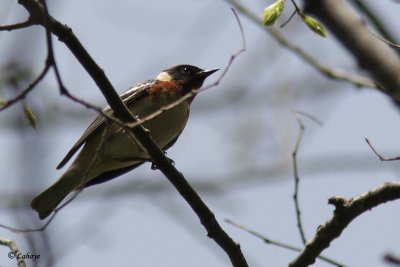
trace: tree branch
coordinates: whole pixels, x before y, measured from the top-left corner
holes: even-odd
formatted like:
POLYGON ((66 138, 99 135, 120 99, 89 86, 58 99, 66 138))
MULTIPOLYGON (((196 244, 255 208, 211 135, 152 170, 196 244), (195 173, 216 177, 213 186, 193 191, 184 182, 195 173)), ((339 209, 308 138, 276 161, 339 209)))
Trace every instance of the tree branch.
POLYGON ((400 156, 391 157, 387 157, 380 154, 371 143, 368 138, 365 138, 365 140, 371 149, 378 158, 382 161, 395 161, 400 160, 400 156))
POLYGON ((361 12, 367 17, 370 22, 384 38, 391 42, 395 42, 395 38, 394 37, 388 30, 385 26, 381 19, 375 14, 373 9, 369 7, 369 6, 365 1, 359 0, 354 0, 350 1, 353 2, 357 9, 361 12))
POLYGON ((325 249, 329 246, 332 241, 340 236, 344 229, 356 218, 363 213, 384 203, 395 200, 400 199, 400 182, 388 182, 364 194, 352 198, 348 200, 340 196, 336 196, 329 199, 328 203, 335 205, 335 210, 333 216, 322 225, 319 226, 313 239, 308 242, 305 247, 300 253, 289 265, 291 267, 297 267, 308 266, 314 263, 316 259, 321 253, 325 249))
POLYGON ((241 4, 236 0, 225 0, 236 8, 240 12, 252 21, 261 27, 273 37, 279 44, 288 49, 294 53, 302 59, 313 67, 322 74, 328 78, 340 81, 345 81, 353 84, 358 87, 363 87, 376 88, 376 84, 368 77, 358 75, 345 72, 344 71, 336 70, 321 63, 315 58, 299 47, 291 43, 280 31, 273 28, 266 28, 264 27, 260 18, 241 4))
POLYGON ((13 24, 4 25, 0 25, 0 31, 12 31, 14 30, 26 28, 35 24, 34 23, 29 17, 26 21, 21 22, 13 24))
POLYGON ((21 253, 16 245, 16 243, 12 240, 1 238, 0 239, 0 245, 7 246, 10 248, 10 252, 9 252, 8 256, 10 259, 14 259, 14 257, 17 261, 17 266, 20 267, 26 267, 26 264, 24 260, 20 255, 21 255, 21 253))
POLYGON ((344 0, 304 0, 305 4, 305 12, 315 15, 339 40, 350 52, 354 56, 357 61, 359 66, 370 73, 378 84, 382 87, 382 91, 389 95, 395 100, 400 100, 400 61, 397 54, 385 44, 372 35, 361 18, 356 14, 344 0))
POLYGON ((36 86, 45 76, 50 68, 50 63, 49 65, 47 61, 41 72, 32 83, 27 86, 22 92, 13 98, 8 100, 7 99, 5 104, 0 106, 0 112, 4 110, 23 99, 33 90, 36 86))
MULTIPOLYGON (((211 238, 228 254, 233 266, 248 266, 239 246, 225 232, 218 223, 214 215, 185 179, 183 175, 174 167, 154 142, 141 125, 132 129, 131 131, 142 146, 146 148, 146 151, 151 158, 153 162, 175 187, 196 213, 211 238)), ((33 0, 18 0, 18 3, 25 7, 28 12, 35 23, 44 27, 47 25, 46 29, 58 37, 58 39, 66 45, 89 74, 95 82, 105 97, 108 103, 113 110, 116 117, 124 122, 135 122, 137 121, 119 97, 111 83, 105 75, 103 71, 92 58, 68 26, 64 25, 55 19, 49 16, 44 18, 45 11, 43 5, 33 0)))
POLYGON ((300 111, 295 110, 291 112, 294 114, 295 118, 298 123, 300 129, 295 145, 294 150, 292 153, 293 168, 295 184, 294 192, 293 197, 296 212, 297 226, 299 230, 300 236, 303 244, 306 244, 306 239, 305 234, 302 223, 300 206, 298 197, 299 191, 300 176, 298 169, 298 158, 297 156, 299 152, 303 137, 303 135, 305 130, 305 126, 303 122, 299 116, 303 116, 308 118, 322 127, 322 123, 315 117, 307 113, 300 111))

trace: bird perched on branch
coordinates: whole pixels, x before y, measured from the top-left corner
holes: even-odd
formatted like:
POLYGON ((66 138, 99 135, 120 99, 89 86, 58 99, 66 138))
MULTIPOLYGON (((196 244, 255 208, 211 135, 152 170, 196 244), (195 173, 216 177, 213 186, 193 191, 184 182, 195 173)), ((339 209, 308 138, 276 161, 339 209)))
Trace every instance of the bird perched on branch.
MULTIPOLYGON (((46 218, 69 193, 93 185, 105 182, 123 174, 139 166, 150 159, 146 152, 140 147, 121 125, 114 122, 100 114, 89 126, 56 168, 60 170, 83 145, 83 147, 71 165, 58 181, 32 200, 31 207, 38 212, 40 219, 46 218)), ((176 105, 167 109, 165 107, 176 101, 194 89, 199 89, 207 77, 219 69, 203 70, 197 67, 189 65, 179 65, 162 71, 155 79, 140 83, 123 93, 120 97, 135 117, 140 120, 158 111, 163 111, 156 116, 142 123, 143 127, 148 130, 155 143, 164 151, 174 144, 184 128, 189 117, 190 105, 195 95, 188 98, 176 105)), ((102 111, 109 116, 113 116, 113 111, 109 106, 102 111)))

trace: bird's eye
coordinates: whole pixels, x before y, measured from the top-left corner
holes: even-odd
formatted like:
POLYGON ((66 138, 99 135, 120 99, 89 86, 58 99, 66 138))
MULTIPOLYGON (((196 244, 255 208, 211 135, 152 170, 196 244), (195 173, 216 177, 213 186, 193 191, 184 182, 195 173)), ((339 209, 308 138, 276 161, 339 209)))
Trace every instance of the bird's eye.
POLYGON ((187 74, 191 73, 191 71, 187 66, 183 66, 185 67, 182 67, 181 72, 185 74, 187 74))

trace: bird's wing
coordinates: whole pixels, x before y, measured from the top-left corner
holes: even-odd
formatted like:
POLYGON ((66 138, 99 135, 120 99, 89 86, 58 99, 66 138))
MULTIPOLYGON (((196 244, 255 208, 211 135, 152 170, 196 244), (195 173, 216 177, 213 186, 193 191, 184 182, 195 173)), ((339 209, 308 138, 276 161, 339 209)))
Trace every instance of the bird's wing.
MULTIPOLYGON (((88 136, 89 137, 103 127, 107 119, 107 118, 100 114, 89 126, 84 132, 77 142, 73 146, 67 154, 59 164, 58 163, 57 170, 63 167, 79 149, 87 140, 88 136)), ((124 92, 120 97, 127 106, 133 101, 144 95, 146 91, 154 82, 154 80, 149 80, 144 82, 140 83, 124 92)), ((106 115, 112 116, 114 111, 108 106, 102 110, 106 115)))

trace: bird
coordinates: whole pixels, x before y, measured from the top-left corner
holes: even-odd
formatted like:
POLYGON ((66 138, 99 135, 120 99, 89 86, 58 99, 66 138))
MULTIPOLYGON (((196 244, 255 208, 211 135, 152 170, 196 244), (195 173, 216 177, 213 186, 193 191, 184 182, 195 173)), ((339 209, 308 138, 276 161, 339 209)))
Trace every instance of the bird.
MULTIPOLYGON (((151 160, 148 154, 129 136, 121 125, 108 119, 100 114, 89 126, 58 165, 56 169, 60 169, 80 150, 73 162, 59 179, 52 185, 37 196, 31 202, 31 208, 37 212, 40 219, 46 219, 69 194, 87 187, 108 181, 134 169, 146 162, 151 160)), ((195 66, 185 64, 176 66, 163 70, 153 79, 140 82, 120 95, 121 99, 135 117, 139 120, 162 109, 161 114, 141 123, 143 127, 147 130, 155 142, 164 152, 175 143, 185 127, 189 117, 190 106, 196 94, 193 95, 169 109, 163 109, 168 105, 180 99, 190 91, 200 89, 207 77, 219 69, 212 69, 204 70, 195 66)), ((113 110, 108 106, 101 110, 107 115, 113 117, 113 110)))

